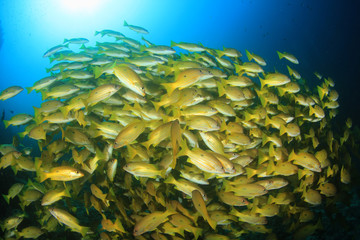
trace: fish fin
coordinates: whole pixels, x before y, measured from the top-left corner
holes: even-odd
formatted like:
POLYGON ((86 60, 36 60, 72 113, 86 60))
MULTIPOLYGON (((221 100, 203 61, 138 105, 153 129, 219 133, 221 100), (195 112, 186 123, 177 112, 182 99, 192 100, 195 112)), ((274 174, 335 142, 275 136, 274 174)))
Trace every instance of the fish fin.
POLYGON ((3 195, 5 194, 2 195, 5 200, 9 206, 9 204, 10 200, 8 196, 9 195, 3 195))
POLYGON ((219 97, 224 96, 222 95, 226 94, 225 88, 224 88, 223 84, 217 81, 216 84, 218 88, 218 91, 219 97))
POLYGON ((161 106, 159 102, 151 101, 151 102, 154 106, 155 109, 158 113, 158 111, 161 106))
POLYGON ((309 116, 311 116, 315 113, 315 109, 310 105, 309 106, 309 116))
POLYGON ((242 67, 242 66, 238 64, 233 64, 235 65, 235 69, 236 73, 237 73, 241 72, 243 68, 242 67))
POLYGON ((80 232, 80 234, 84 237, 90 230, 90 228, 88 227, 81 227, 80 232))
POLYGON ((64 191, 64 196, 67 197, 71 198, 71 195, 68 188, 65 188, 64 191))
POLYGON ((277 88, 279 96, 283 96, 285 94, 285 90, 283 88, 279 87, 277 88))
POLYGON ((215 51, 219 57, 222 57, 224 55, 224 51, 223 51, 216 49, 215 51))
POLYGON ((87 99, 81 99, 81 100, 83 103, 85 107, 85 111, 88 112, 88 108, 89 106, 87 101, 85 100, 87 99))
POLYGON ((248 168, 246 168, 247 177, 248 179, 256 175, 257 173, 256 169, 248 168))
POLYGON ((39 115, 40 113, 39 112, 40 108, 33 106, 34 110, 34 115, 35 117, 39 115))
POLYGON ((281 136, 286 133, 286 129, 285 125, 281 124, 283 125, 280 125, 280 136, 281 136))
POLYGON ((8 120, 3 120, 5 127, 5 129, 9 127, 10 123, 10 121, 8 120))
POLYGON ((248 60, 251 61, 253 58, 252 54, 246 49, 245 49, 248 60))
POLYGON ((33 88, 34 87, 26 87, 28 94, 30 94, 32 92, 33 88))
POLYGON ((178 152, 177 157, 186 155, 186 154, 189 149, 187 145, 185 140, 183 139, 181 139, 180 146, 181 150, 178 152))
POLYGON ((216 230, 217 222, 209 217, 207 220, 209 224, 213 230, 216 230))
POLYGON ((161 83, 161 84, 166 90, 169 97, 175 89, 174 87, 173 89, 173 83, 161 83))
MULTIPOLYGON (((68 115, 71 110, 69 106, 69 105, 61 107, 59 109, 63 114, 64 117, 68 116, 68 115)), ((35 115, 36 117, 36 114, 35 115)))
POLYGON ((175 179, 171 174, 168 176, 167 177, 164 181, 164 183, 168 183, 173 184, 177 181, 175 179))
POLYGON ((157 70, 159 72, 160 72, 164 71, 165 75, 165 77, 169 75, 173 72, 172 67, 164 65, 159 64, 157 70))
POLYGON ((44 182, 48 177, 47 173, 43 172, 42 170, 38 170, 37 173, 39 179, 39 183, 44 182))
POLYGON ((92 69, 94 74, 95 79, 99 78, 103 73, 104 72, 103 68, 98 66, 94 66, 92 69))
POLYGON ((293 160, 295 160, 296 156, 295 152, 293 151, 295 150, 292 150, 288 158, 288 160, 289 162, 293 160))
POLYGON ((269 160, 269 162, 267 168, 267 174, 269 175, 273 173, 275 169, 275 165, 273 160, 269 160))
POLYGON ((263 79, 259 76, 260 83, 261 87, 261 91, 265 85, 265 80, 263 79))
POLYGON ((287 65, 287 68, 289 72, 289 76, 290 74, 292 76, 294 73, 292 69, 287 65))

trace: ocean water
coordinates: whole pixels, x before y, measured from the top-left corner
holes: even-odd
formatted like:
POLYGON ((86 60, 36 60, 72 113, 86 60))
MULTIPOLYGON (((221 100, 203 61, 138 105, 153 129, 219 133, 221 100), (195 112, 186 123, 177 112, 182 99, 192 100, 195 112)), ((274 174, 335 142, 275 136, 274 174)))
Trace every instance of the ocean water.
MULTIPOLYGON (((151 32, 145 36, 150 42, 160 45, 170 45, 170 41, 200 43, 209 48, 220 49, 226 47, 238 49, 243 55, 243 60, 247 60, 245 54, 246 49, 263 57, 268 64, 264 69, 270 71, 287 72, 285 61, 279 59, 276 51, 289 52, 296 56, 300 63, 296 69, 310 86, 318 85, 319 81, 313 73, 318 72, 325 76, 330 77, 335 81, 335 88, 339 94, 339 112, 334 121, 342 126, 349 116, 355 125, 360 126, 360 57, 360 28, 359 1, 355 0, 342 1, 280 0, 270 1, 266 0, 212 1, 176 1, 156 0, 152 1, 138 0, 126 1, 118 0, 30 0, 1 0, 0 5, 0 90, 15 85, 29 88, 36 81, 48 75, 45 69, 50 67, 49 59, 41 57, 51 47, 63 43, 64 39, 81 37, 89 39, 88 46, 94 46, 97 41, 105 41, 111 39, 94 36, 95 31, 110 29, 119 31, 129 37, 139 40, 143 36, 123 26, 124 19, 130 24, 142 26, 151 32)), ((41 106, 41 94, 24 90, 18 95, 0 103, 0 113, 6 120, 19 113, 33 114, 33 106, 41 106)), ((6 129, 0 121, 0 144, 11 143, 14 135, 24 129, 23 127, 10 127, 6 129)), ((12 172, 8 168, 6 172, 0 170, 1 184, 1 193, 6 193, 8 184, 6 176, 12 172)), ((1 200, 1 208, 8 206, 1 200)), ((27 139, 31 145, 35 142, 27 139)))

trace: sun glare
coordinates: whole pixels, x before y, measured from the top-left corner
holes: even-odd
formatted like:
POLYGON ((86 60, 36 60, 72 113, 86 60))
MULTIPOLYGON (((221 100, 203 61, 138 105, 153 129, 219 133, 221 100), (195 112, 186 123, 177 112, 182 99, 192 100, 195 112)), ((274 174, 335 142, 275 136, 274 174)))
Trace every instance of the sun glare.
POLYGON ((75 13, 73 12, 80 13, 92 13, 97 10, 100 6, 100 3, 105 2, 101 0, 60 0, 60 2, 63 8, 66 10, 75 13))

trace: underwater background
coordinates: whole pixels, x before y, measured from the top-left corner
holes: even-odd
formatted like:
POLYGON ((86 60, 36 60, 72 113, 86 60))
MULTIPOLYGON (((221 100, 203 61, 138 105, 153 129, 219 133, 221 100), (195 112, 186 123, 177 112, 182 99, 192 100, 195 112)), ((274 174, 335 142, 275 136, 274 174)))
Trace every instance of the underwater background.
MULTIPOLYGON (((31 87, 35 82, 48 75, 45 69, 50 67, 49 59, 41 56, 54 45, 62 44, 65 38, 86 38, 90 41, 88 45, 95 46, 96 41, 107 41, 106 37, 94 36, 95 31, 110 29, 119 31, 129 37, 140 40, 141 35, 123 26, 124 20, 132 24, 146 28, 150 32, 145 38, 154 44, 170 46, 170 41, 200 43, 209 48, 220 49, 224 47, 234 48, 240 51, 245 59, 245 49, 254 52, 264 58, 268 64, 264 69, 271 71, 287 72, 286 65, 281 63, 276 51, 293 53, 300 62, 296 69, 306 81, 309 86, 319 85, 319 80, 313 73, 318 72, 334 80, 340 106, 333 126, 343 126, 347 118, 351 118, 354 126, 360 126, 360 43, 360 5, 358 0, 337 1, 285 0, 268 1, 264 0, 180 1, 156 0, 152 1, 138 0, 127 1, 105 0, 51 0, 1 0, 0 5, 0 90, 13 86, 31 87)), ((34 114, 33 106, 41 106, 41 94, 32 91, 29 95, 25 89, 18 95, 5 101, 0 101, 0 114, 3 120, 20 113, 34 114)), ((346 233, 344 239, 356 239, 360 232, 353 226, 359 226, 359 210, 351 211, 360 203, 349 200, 349 205, 342 205, 341 209, 352 215, 350 219, 341 219, 341 223, 332 222, 327 224, 323 236, 316 236, 312 239, 337 239, 333 232, 346 233)), ((4 128, 4 124, 0 121, 0 144, 9 144, 13 142, 13 136, 25 129, 21 126, 4 128)), ((15 176, 10 168, 0 171, 0 193, 5 195, 15 176)), ((358 197, 357 175, 360 159, 353 158, 352 163, 353 182, 349 192, 358 197)), ((4 210, 8 206, 4 200, 0 198, 0 208, 4 210)), ((10 211, 1 211, 0 220, 4 219, 10 211)), ((25 139, 28 144, 35 144, 31 139, 25 139)))

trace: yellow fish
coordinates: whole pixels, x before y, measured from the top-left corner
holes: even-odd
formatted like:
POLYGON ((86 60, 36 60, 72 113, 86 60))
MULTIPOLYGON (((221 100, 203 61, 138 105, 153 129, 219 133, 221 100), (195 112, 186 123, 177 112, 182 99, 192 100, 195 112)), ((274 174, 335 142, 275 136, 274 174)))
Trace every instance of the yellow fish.
POLYGON ((132 143, 133 141, 137 139, 137 138, 145 129, 145 123, 142 121, 137 121, 129 124, 120 131, 115 139, 114 146, 115 149, 119 148, 132 143))
POLYGON ((176 76, 175 81, 176 82, 170 83, 162 83, 161 85, 165 87, 169 96, 172 94, 175 89, 179 89, 180 90, 190 86, 194 84, 199 81, 208 79, 214 76, 213 75, 212 73, 206 69, 200 68, 190 68, 192 69, 187 69, 181 72, 176 76))
POLYGON ((69 213, 67 211, 57 208, 52 207, 50 208, 49 209, 50 213, 61 223, 62 223, 67 226, 72 230, 79 233, 84 237, 89 231, 89 229, 88 227, 80 226, 79 223, 78 219, 77 219, 69 213))
POLYGON ((56 167, 52 168, 50 172, 44 172, 40 170, 37 173, 41 182, 45 181, 46 179, 50 179, 54 181, 70 181, 75 180, 84 176, 84 174, 77 169, 69 166, 59 166, 61 167, 56 167))
POLYGON ((299 64, 299 62, 297 58, 293 55, 289 53, 285 52, 282 53, 278 51, 277 52, 280 59, 284 58, 291 62, 295 64, 299 64))
POLYGON ((142 96, 145 96, 145 89, 143 84, 140 78, 136 72, 127 66, 125 65, 116 65, 113 69, 115 75, 122 84, 127 88, 142 96))
POLYGON ((143 234, 144 233, 149 232, 154 230, 161 224, 167 221, 169 216, 176 213, 175 211, 169 209, 164 212, 156 211, 147 215, 136 222, 136 223, 133 230, 133 235, 135 236, 139 236, 143 234))
POLYGON ((15 96, 24 90, 22 87, 18 86, 13 86, 9 87, 4 90, 0 93, 0 100, 4 101, 5 100, 11 98, 15 96))
POLYGON ((207 210, 206 205, 201 193, 197 190, 193 190, 192 193, 192 201, 195 208, 201 215, 209 224, 212 228, 213 229, 215 230, 217 224, 215 220, 211 219, 207 210))

